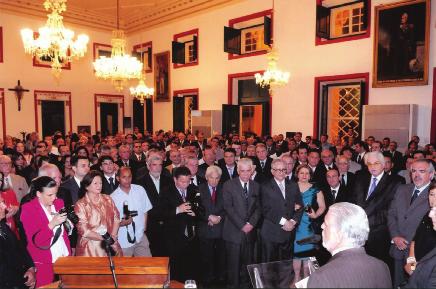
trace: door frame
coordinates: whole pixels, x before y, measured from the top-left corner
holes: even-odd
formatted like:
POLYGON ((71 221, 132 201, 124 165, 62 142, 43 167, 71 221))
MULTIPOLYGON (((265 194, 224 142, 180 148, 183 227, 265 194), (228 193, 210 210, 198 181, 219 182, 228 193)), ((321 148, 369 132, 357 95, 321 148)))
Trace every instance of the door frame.
POLYGON ((5 98, 4 89, 2 88, 0 88, 0 96, 1 110, 2 128, 2 136, 4 140, 6 136, 6 123, 5 106, 5 98))
POLYGON ((66 134, 69 132, 73 132, 72 121, 72 103, 71 92, 54 91, 34 90, 34 101, 35 123, 35 130, 37 133, 42 132, 42 112, 41 103, 43 100, 56 101, 64 101, 65 117, 65 121, 64 125, 66 134), (70 127, 68 132, 67 127, 70 127), (68 113, 65 112, 68 111, 68 113))
MULTIPOLYGON (((235 104, 240 105, 238 99, 238 94, 234 95, 235 88, 236 90, 238 85, 234 86, 235 81, 233 80, 237 80, 241 78, 253 77, 254 78, 255 73, 259 73, 263 74, 265 70, 258 70, 260 71, 245 72, 232 74, 228 74, 228 97, 227 104, 235 104)), ((273 95, 269 94, 269 129, 270 129, 269 133, 271 133, 272 129, 272 111, 273 101, 272 96, 273 95)))
POLYGON ((95 128, 95 132, 99 131, 100 126, 101 128, 100 119, 100 103, 118 103, 118 129, 122 128, 123 134, 125 131, 123 124, 123 120, 125 115, 124 100, 124 95, 102 94, 94 94, 94 100, 95 128), (120 110, 121 108, 122 112, 120 114, 120 110))
MULTIPOLYGON (((196 100, 196 104, 193 110, 199 110, 199 88, 193 88, 189 89, 175 90, 173 92, 173 104, 172 109, 173 107, 173 112, 172 114, 174 120, 174 99, 177 97, 184 98, 190 96, 195 96, 196 100)), ((186 128, 184 128, 184 131, 186 131, 186 128)), ((173 124, 173 128, 174 130, 174 126, 173 124)))
POLYGON ((328 82, 343 81, 347 81, 352 82, 358 79, 364 79, 365 83, 365 93, 361 106, 369 104, 369 72, 365 73, 346 74, 340 75, 322 76, 314 78, 314 101, 313 130, 312 137, 316 138, 320 137, 318 135, 319 109, 319 99, 320 95, 321 83, 328 82))

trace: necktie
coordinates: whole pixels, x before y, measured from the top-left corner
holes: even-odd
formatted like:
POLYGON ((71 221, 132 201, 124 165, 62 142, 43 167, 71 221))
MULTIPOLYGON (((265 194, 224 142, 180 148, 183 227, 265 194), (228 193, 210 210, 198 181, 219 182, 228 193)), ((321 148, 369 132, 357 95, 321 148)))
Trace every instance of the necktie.
POLYGON ((228 168, 228 170, 230 178, 232 178, 233 172, 232 168, 228 168))
POLYGON ((283 197, 286 198, 285 195, 285 188, 283 183, 279 183, 279 187, 281 191, 283 197))
POLYGON ((377 184, 377 178, 373 177, 372 180, 372 181, 368 194, 367 199, 369 199, 369 198, 375 189, 377 184))
POLYGON ((361 155, 358 155, 357 160, 358 163, 360 163, 361 159, 361 155))
POLYGON ((289 181, 291 180, 291 178, 288 174, 288 176, 286 176, 286 180, 289 181))
POLYGON ((342 174, 341 179, 341 185, 345 186, 346 184, 345 178, 345 174, 342 174))
POLYGON ((419 190, 417 189, 415 189, 411 199, 410 204, 412 204, 418 196, 419 192, 419 190))
POLYGON ((182 195, 183 202, 186 202, 186 191, 184 190, 179 191, 181 192, 181 197, 182 195))
POLYGON ((191 178, 191 184, 194 184, 194 178, 191 178))
POLYGON ((212 187, 212 193, 211 197, 212 203, 214 203, 215 205, 216 199, 216 187, 212 187))
POLYGON ((9 188, 9 184, 8 177, 7 177, 5 178, 4 179, 4 189, 8 189, 9 188))
POLYGON ((331 190, 332 196, 333 194, 333 198, 335 201, 336 197, 336 190, 331 190))
POLYGON ((115 187, 114 182, 114 178, 112 177, 109 178, 109 183, 111 192, 115 191, 114 190, 114 185, 115 187))
POLYGON ((243 189, 243 193, 245 198, 248 199, 248 187, 247 183, 244 183, 243 189))
POLYGON ((261 161, 261 167, 263 170, 265 166, 265 162, 263 161, 261 161))
POLYGON ((124 166, 128 167, 128 162, 126 161, 124 161, 124 166))

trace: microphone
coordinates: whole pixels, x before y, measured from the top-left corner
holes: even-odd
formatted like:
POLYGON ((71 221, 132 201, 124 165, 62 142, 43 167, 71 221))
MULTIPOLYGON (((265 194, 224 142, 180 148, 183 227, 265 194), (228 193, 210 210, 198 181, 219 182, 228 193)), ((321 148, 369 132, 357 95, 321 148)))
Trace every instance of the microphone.
POLYGON ((321 236, 316 234, 309 237, 304 238, 297 241, 296 242, 297 244, 302 245, 311 244, 315 244, 321 241, 321 236))

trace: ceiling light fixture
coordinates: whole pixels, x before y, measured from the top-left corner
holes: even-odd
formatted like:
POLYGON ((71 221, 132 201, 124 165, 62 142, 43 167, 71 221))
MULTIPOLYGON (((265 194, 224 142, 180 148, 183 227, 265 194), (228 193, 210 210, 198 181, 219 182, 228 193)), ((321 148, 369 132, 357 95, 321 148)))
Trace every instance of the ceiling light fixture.
POLYGON ((112 37, 111 41, 112 49, 110 58, 103 56, 101 56, 93 63, 96 77, 107 80, 110 79, 116 90, 121 91, 128 80, 135 79, 139 79, 141 76, 143 65, 138 59, 125 53, 126 41, 124 35, 124 31, 119 29, 119 0, 117 0, 117 29, 112 31, 112 37))
POLYGON ((84 56, 87 50, 87 46, 89 39, 88 35, 82 34, 78 35, 77 40, 73 41, 74 35, 74 31, 64 28, 61 13, 66 11, 66 4, 67 0, 46 0, 43 5, 46 11, 51 10, 51 13, 47 15, 48 18, 45 26, 39 28, 37 37, 35 40, 35 34, 30 28, 22 29, 21 32, 22 39, 24 46, 25 52, 39 58, 49 59, 51 61, 52 73, 58 79, 60 76, 62 65, 69 62, 74 58, 79 58, 84 56))

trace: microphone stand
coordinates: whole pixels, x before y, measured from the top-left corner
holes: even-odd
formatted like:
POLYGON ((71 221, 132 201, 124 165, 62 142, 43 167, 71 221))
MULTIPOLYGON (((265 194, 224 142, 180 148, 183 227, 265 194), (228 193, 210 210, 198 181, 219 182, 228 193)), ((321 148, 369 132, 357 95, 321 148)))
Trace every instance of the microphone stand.
POLYGON ((110 268, 113 279, 114 284, 115 288, 118 288, 118 284, 115 272, 115 267, 113 261, 111 252, 110 247, 110 246, 106 241, 105 243, 105 249, 109 259, 110 268))

